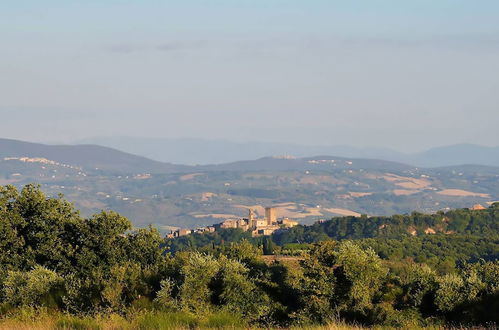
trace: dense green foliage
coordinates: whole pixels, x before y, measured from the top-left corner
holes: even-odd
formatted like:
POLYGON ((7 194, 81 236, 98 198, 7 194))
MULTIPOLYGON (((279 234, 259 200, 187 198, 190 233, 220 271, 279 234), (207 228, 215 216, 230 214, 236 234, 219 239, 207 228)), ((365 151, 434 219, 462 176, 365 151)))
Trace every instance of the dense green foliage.
MULTIPOLYGON (((297 255, 310 248, 310 244, 333 239, 335 240, 352 239, 365 248, 371 247, 384 259, 399 261, 409 258, 419 263, 427 263, 441 272, 451 271, 459 262, 476 262, 481 259, 491 261, 499 259, 499 202, 484 210, 474 210, 462 209, 428 215, 417 213, 406 215, 395 215, 391 217, 339 217, 309 226, 300 225, 288 230, 282 230, 272 234, 272 240, 278 247, 273 249, 280 253, 297 255)), ((257 246, 263 246, 265 242, 262 238, 251 238, 249 233, 236 229, 226 229, 213 233, 188 235, 166 242, 170 251, 199 250, 209 251, 212 247, 231 242, 238 242, 245 239, 257 246)))
POLYGON ((227 229, 221 229, 215 232, 200 233, 196 233, 179 237, 174 239, 167 240, 166 244, 168 248, 168 250, 174 253, 179 251, 192 250, 197 250, 204 247, 213 246, 211 247, 222 245, 226 243, 239 242, 243 240, 249 240, 256 243, 258 241, 251 238, 251 232, 246 232, 241 229, 236 229, 231 228, 227 229))
POLYGON ((281 244, 298 242, 303 243, 311 243, 320 241, 326 238, 331 238, 336 240, 381 237, 395 238, 412 235, 424 235, 428 233, 456 233, 480 235, 499 235, 499 203, 496 203, 486 210, 475 210, 461 209, 449 211, 447 213, 439 212, 435 214, 423 214, 415 212, 405 215, 394 215, 390 217, 367 216, 357 217, 335 217, 328 221, 317 223, 311 226, 298 226, 286 231, 281 231, 273 235, 274 242, 281 244))
MULTIPOLYGON (((174 324, 194 327, 199 325, 216 327, 257 325, 264 326, 281 326, 329 323, 338 319, 369 325, 409 326, 447 323, 480 324, 499 321, 497 314, 489 311, 499 309, 499 262, 483 260, 470 264, 447 263, 448 269, 437 272, 434 268, 407 259, 431 263, 431 259, 422 259, 418 252, 393 239, 348 241, 327 241, 306 245, 286 245, 287 250, 303 250, 302 256, 268 262, 262 257, 263 251, 270 255, 276 248, 269 237, 247 240, 246 232, 226 231, 203 237, 194 235, 184 239, 186 251, 168 250, 172 243, 163 244, 158 232, 151 228, 134 230, 128 220, 113 212, 103 212, 89 218, 82 218, 72 205, 61 198, 47 198, 36 186, 26 186, 20 193, 12 186, 0 188, 0 317, 5 318, 19 310, 46 308, 56 313, 67 312, 68 316, 57 321, 60 326, 94 326, 88 315, 119 313, 124 318, 137 315, 138 328, 159 328, 174 324), (75 320, 70 314, 87 315, 75 320), (378 253, 389 259, 385 262, 378 253)), ((493 248, 486 240, 456 236, 457 242, 450 241, 442 246, 468 256, 464 251, 457 248, 461 243, 474 244, 485 252, 490 246, 489 260, 495 260, 493 248)), ((433 247, 439 244, 436 235, 427 243, 423 237, 408 237, 414 246, 423 245, 433 247)))
POLYGON ((425 263, 441 273, 453 272, 456 267, 464 263, 475 263, 481 260, 488 261, 492 261, 499 260, 499 235, 484 237, 470 235, 441 235, 429 235, 417 237, 406 237, 398 239, 392 238, 373 238, 357 240, 356 242, 361 246, 365 248, 369 247, 374 249, 381 258, 396 262, 406 260, 413 260, 418 263, 425 263))
POLYGON ((154 288, 148 284, 155 281, 166 259, 159 247, 162 240, 158 232, 151 228, 131 231, 131 224, 127 219, 113 212, 103 212, 87 219, 81 218, 71 204, 61 198, 47 198, 36 186, 27 186, 19 193, 14 187, 8 186, 0 189, 0 280, 3 284, 2 299, 12 305, 31 305, 38 301, 40 297, 54 290, 61 297, 55 297, 55 301, 61 301, 69 310, 86 312, 103 309, 117 309, 134 301, 141 295, 151 295, 154 288), (23 292, 28 294, 29 298, 21 300, 15 297, 23 292))

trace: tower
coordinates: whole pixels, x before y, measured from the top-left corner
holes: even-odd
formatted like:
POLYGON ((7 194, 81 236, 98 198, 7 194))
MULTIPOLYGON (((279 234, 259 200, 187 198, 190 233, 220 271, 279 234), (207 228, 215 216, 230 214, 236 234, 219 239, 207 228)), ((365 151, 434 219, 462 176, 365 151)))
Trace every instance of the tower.
POLYGON ((250 228, 253 227, 254 223, 254 211, 250 208, 249 207, 248 216, 248 224, 250 228))
POLYGON ((268 207, 266 208, 265 209, 265 217, 267 221, 267 225, 271 226, 272 225, 277 222, 276 211, 276 209, 272 207, 268 207))

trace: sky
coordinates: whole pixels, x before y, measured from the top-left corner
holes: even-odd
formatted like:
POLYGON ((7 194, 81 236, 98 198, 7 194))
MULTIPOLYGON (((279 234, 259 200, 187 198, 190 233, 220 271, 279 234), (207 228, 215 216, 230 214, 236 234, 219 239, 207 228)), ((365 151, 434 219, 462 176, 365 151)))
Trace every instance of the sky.
POLYGON ((499 143, 499 0, 425 0, 411 1, 389 0, 366 1, 272 0, 203 1, 115 0, 17 0, 0 2, 0 137, 31 141, 68 143, 89 137, 120 136, 222 139, 234 141, 261 141, 321 145, 342 145, 387 147, 403 151, 416 151, 435 146, 459 143, 473 143, 494 146, 499 143))

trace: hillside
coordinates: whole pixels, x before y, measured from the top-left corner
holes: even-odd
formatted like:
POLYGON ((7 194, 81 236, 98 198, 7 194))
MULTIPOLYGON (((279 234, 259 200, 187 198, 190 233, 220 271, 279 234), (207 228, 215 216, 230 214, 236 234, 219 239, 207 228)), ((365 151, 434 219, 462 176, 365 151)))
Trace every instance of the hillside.
POLYGON ((0 139, 0 158, 19 158, 23 157, 34 158, 43 158, 47 160, 67 165, 81 168, 88 171, 94 171, 98 170, 113 173, 164 173, 185 170, 185 167, 155 161, 142 157, 119 151, 111 148, 94 145, 47 145, 7 139, 0 139))
POLYGON ((304 158, 285 157, 266 157, 255 160, 240 161, 226 164, 201 166, 201 168, 211 171, 312 171, 327 171, 345 169, 360 170, 358 169, 371 170, 377 170, 381 169, 389 171, 401 171, 414 169, 414 167, 399 163, 389 161, 370 159, 365 159, 349 158, 329 156, 319 156, 304 158))

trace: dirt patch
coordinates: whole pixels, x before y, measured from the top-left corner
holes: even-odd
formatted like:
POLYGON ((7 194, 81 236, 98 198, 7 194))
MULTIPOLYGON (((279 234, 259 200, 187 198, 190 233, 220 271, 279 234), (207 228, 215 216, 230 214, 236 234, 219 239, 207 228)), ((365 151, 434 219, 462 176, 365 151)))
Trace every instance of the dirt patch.
POLYGON ((490 195, 488 194, 472 192, 458 189, 445 189, 436 193, 438 194, 447 196, 460 197, 473 197, 490 198, 490 195))
POLYGON ((406 181, 408 182, 398 182, 394 184, 402 188, 411 189, 421 189, 427 186, 420 183, 412 182, 406 181))
POLYGON ((298 204, 292 203, 284 203, 284 206, 276 206, 278 217, 301 218, 312 216, 322 216, 322 214, 318 208, 300 208, 298 204))
POLYGON ((191 173, 193 174, 188 174, 180 176, 178 180, 185 181, 191 180, 198 176, 205 175, 202 173, 191 173))
POLYGON ((355 197, 353 198, 358 198, 372 195, 374 193, 368 192, 349 192, 350 196, 355 197))
POLYGON ((436 234, 436 231, 432 228, 429 227, 424 230, 425 234, 436 234))
POLYGON ((395 189, 394 188, 393 193, 398 196, 403 196, 415 194, 419 192, 420 192, 420 190, 416 190, 402 189, 395 189))
POLYGON ((429 180, 409 177, 399 176, 394 174, 388 173, 382 178, 387 181, 392 182, 396 185, 403 188, 408 189, 423 189, 431 185, 431 183, 429 180))
POLYGON ((205 193, 201 193, 201 201, 207 201, 213 197, 217 196, 218 195, 212 192, 203 192, 205 193))
POLYGON ((349 194, 340 194, 342 195, 337 195, 334 197, 341 199, 352 199, 352 196, 349 194))
POLYGON ((394 184, 396 186, 402 189, 396 189, 392 192, 396 195, 411 195, 431 186, 431 181, 426 179, 417 178, 401 176, 391 173, 386 173, 383 175, 366 174, 366 178, 379 180, 382 179, 389 182, 394 184))

